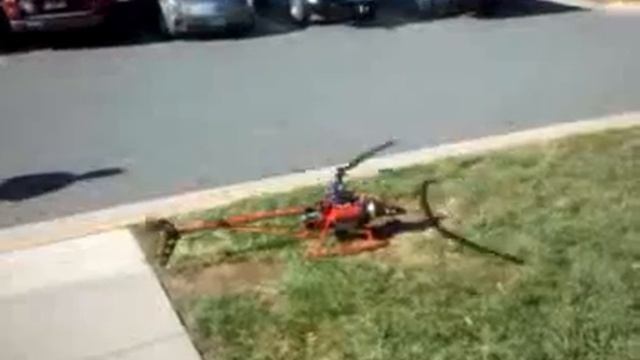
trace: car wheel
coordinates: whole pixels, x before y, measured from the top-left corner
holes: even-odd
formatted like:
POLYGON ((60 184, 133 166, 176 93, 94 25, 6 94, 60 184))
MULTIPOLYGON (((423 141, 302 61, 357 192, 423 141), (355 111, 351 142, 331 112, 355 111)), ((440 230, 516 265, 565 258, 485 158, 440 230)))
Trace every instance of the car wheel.
MULTIPOLYGON (((456 11, 456 2, 453 0, 416 0, 417 9, 420 16, 427 18, 436 19, 440 18, 445 17, 452 14, 456 11)), ((477 0, 482 1, 484 0, 477 0)))
POLYGON ((356 19, 359 21, 364 21, 373 20, 376 16, 376 9, 375 5, 371 4, 361 4, 363 5, 358 5, 356 8, 356 19))
POLYGON ((106 16, 104 21, 102 27, 107 35, 117 38, 127 38, 133 35, 135 30, 136 20, 134 10, 135 12, 134 3, 123 3, 121 4, 114 4, 114 5, 106 16))
POLYGON ((158 26, 161 36, 167 39, 170 39, 176 36, 176 31, 175 26, 170 14, 168 14, 161 6, 158 10, 158 26))
POLYGON ((295 23, 301 26, 306 26, 309 21, 309 13, 304 0, 289 0, 289 14, 295 23))
POLYGON ((11 28, 9 22, 2 9, 0 9, 0 50, 7 50, 11 45, 12 36, 11 32, 11 28))
POLYGON ((236 37, 242 37, 248 35, 255 27, 256 22, 255 18, 252 18, 251 20, 245 23, 233 26, 230 30, 232 35, 236 37))
POLYGON ((481 16, 488 17, 495 16, 501 4, 501 0, 478 0, 479 2, 477 10, 477 14, 481 16))

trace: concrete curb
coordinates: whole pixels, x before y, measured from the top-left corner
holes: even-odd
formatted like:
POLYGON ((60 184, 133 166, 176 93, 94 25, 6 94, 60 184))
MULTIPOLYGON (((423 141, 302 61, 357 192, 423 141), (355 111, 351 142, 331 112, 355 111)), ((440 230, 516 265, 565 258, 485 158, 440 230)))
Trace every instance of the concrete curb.
POLYGON ((640 11, 640 3, 632 3, 624 1, 608 2, 601 2, 593 0, 552 0, 552 2, 568 6, 575 7, 592 10, 596 10, 608 12, 633 12, 640 11))
MULTIPOLYGON (((241 199, 253 196, 287 191, 294 188, 321 184, 331 177, 334 166, 310 171, 279 176, 248 182, 149 201, 124 205, 106 209, 38 223, 28 224, 0 230, 0 252, 13 251, 89 235, 139 223, 148 218, 168 217, 225 205, 241 199)), ((484 153, 524 145, 537 144, 570 136, 597 132, 605 130, 619 129, 640 126, 640 112, 560 124, 500 135, 487 137, 412 151, 371 159, 353 172, 351 176, 358 178, 372 176, 384 169, 398 168, 427 163, 440 159, 455 156, 484 153)))
POLYGON ((629 13, 633 13, 640 12, 640 2, 636 3, 622 2, 614 2, 603 6, 605 11, 614 12, 624 13, 628 12, 629 13))
POLYGON ((606 5, 598 2, 587 0, 552 0, 553 3, 559 4, 571 7, 575 7, 584 9, 593 10, 606 10, 606 5))

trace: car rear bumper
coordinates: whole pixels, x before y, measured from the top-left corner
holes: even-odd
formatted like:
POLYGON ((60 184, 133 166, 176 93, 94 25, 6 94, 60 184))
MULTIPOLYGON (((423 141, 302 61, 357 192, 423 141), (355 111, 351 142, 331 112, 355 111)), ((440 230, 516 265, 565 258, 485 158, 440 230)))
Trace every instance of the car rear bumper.
POLYGON ((214 14, 203 15, 193 16, 195 15, 184 14, 177 19, 175 28, 177 33, 193 34, 202 33, 234 27, 249 26, 255 22, 255 12, 249 7, 243 7, 232 9, 220 11, 214 14))
POLYGON ((352 14, 352 12, 360 6, 377 6, 377 0, 306 0, 306 4, 308 8, 312 13, 316 13, 325 16, 348 16, 352 14))
POLYGON ((16 32, 31 31, 51 31, 84 28, 96 26, 102 23, 105 19, 105 15, 89 11, 81 11, 77 12, 73 12, 57 14, 52 14, 32 16, 24 19, 16 20, 10 20, 11 29, 16 32))

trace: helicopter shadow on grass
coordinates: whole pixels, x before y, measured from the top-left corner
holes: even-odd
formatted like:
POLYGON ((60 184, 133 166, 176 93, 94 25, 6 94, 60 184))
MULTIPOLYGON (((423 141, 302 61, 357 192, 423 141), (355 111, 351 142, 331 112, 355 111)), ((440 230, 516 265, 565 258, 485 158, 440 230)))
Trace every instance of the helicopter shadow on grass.
POLYGON ((408 214, 389 219, 372 227, 373 236, 381 240, 388 240, 402 233, 411 232, 425 231, 429 229, 433 229, 446 239, 452 240, 462 247, 471 249, 479 253, 496 257, 508 262, 521 265, 525 262, 518 257, 492 249, 488 247, 478 244, 455 232, 445 227, 442 223, 446 216, 434 212, 430 204, 429 195, 429 187, 442 181, 434 178, 423 181, 420 190, 420 207, 422 212, 419 217, 412 216, 408 214))
POLYGON ((385 222, 372 228, 375 237, 381 240, 391 240, 395 237, 404 233, 419 232, 433 229, 439 233, 442 237, 453 241, 463 247, 468 248, 482 254, 492 256, 508 262, 520 265, 524 264, 524 260, 510 254, 504 253, 476 243, 459 234, 448 229, 442 225, 443 218, 437 216, 424 218, 417 220, 410 220, 392 219, 385 222))

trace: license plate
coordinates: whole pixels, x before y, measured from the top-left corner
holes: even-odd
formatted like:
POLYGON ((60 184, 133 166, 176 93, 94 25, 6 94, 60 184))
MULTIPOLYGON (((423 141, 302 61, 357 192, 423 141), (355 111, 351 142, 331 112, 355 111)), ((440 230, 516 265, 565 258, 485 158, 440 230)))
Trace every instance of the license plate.
POLYGON ((67 7, 67 2, 63 0, 54 1, 56 0, 52 1, 45 1, 43 6, 45 11, 57 10, 64 9, 67 7))
POLYGON ((204 3, 200 4, 194 4, 189 7, 189 12, 194 15, 205 15, 213 13, 216 9, 215 4, 211 3, 204 3))
POLYGON ((223 18, 214 18, 216 19, 211 19, 208 21, 209 25, 209 26, 213 26, 220 27, 225 26, 226 22, 223 18))

